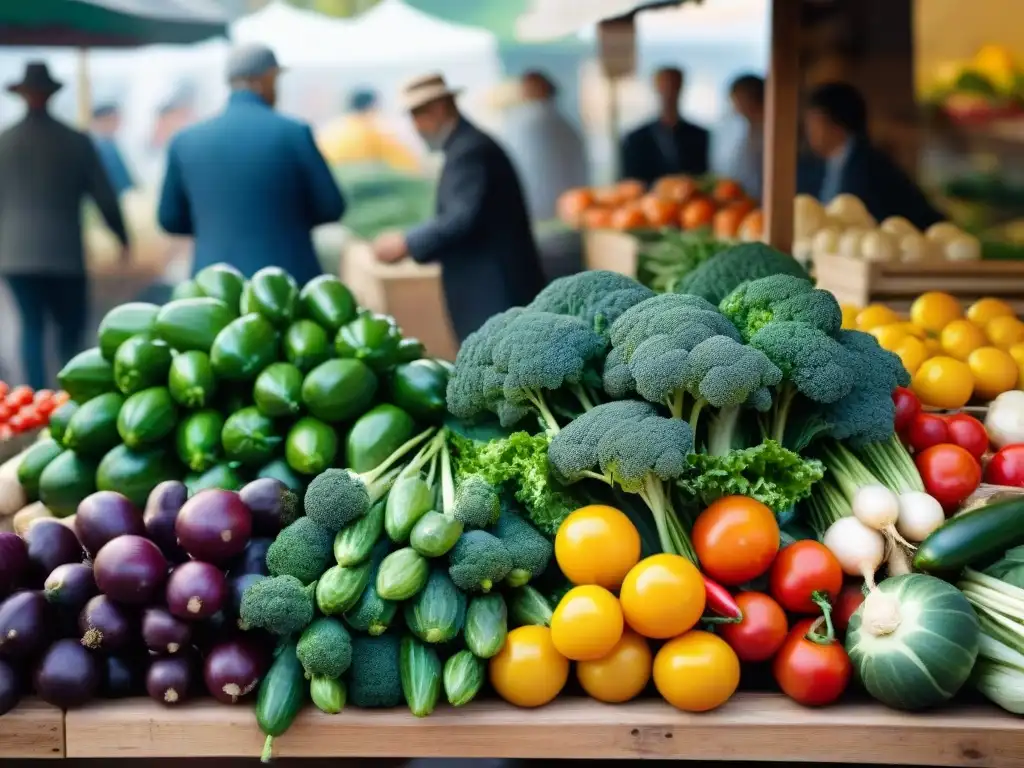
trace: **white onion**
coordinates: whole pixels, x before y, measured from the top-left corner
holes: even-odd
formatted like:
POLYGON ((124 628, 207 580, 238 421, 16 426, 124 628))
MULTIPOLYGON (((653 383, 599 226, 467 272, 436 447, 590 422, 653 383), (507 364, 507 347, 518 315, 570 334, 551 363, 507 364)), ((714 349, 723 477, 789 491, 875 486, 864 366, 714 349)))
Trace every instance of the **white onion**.
POLYGON ((912 572, 912 567, 907 552, 902 545, 894 541, 890 543, 889 552, 887 558, 887 576, 891 577, 908 574, 912 572))
POLYGON ((896 524, 896 528, 900 535, 912 542, 921 542, 945 523, 945 513, 940 503, 933 497, 925 492, 917 491, 909 491, 900 494, 898 501, 899 505, 899 515, 896 524))
POLYGON ((849 516, 842 518, 831 525, 825 533, 822 539, 823 544, 835 555, 845 573, 849 575, 863 577, 868 586, 874 588, 874 574, 885 560, 886 541, 881 533, 867 526, 855 517, 849 516))
POLYGON ((897 495, 884 485, 876 483, 859 487, 854 495, 851 506, 855 517, 869 527, 879 531, 884 531, 897 522, 899 514, 899 501, 897 495))

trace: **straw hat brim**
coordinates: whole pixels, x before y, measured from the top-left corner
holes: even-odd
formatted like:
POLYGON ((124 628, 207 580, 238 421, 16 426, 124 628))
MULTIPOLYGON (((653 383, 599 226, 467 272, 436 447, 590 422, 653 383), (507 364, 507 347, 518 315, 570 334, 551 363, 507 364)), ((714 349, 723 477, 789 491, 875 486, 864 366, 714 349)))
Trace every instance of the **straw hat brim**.
POLYGON ((433 87, 421 89, 403 95, 403 104, 406 111, 412 112, 438 100, 446 98, 452 98, 456 97, 462 93, 463 89, 459 88, 450 88, 445 85, 439 85, 433 87))

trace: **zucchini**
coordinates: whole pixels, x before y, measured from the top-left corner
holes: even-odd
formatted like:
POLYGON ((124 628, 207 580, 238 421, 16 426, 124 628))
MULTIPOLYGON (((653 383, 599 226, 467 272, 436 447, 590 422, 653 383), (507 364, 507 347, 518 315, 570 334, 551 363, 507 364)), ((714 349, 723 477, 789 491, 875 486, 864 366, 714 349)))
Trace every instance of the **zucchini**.
POLYGON ((240 303, 241 314, 257 313, 276 327, 286 327, 294 317, 298 306, 299 292, 297 284, 293 277, 284 270, 275 266, 259 269, 244 287, 240 303))
POLYGON ((282 362, 272 364, 262 371, 256 379, 253 391, 253 401, 263 415, 273 418, 293 416, 301 410, 301 390, 303 379, 301 371, 293 364, 282 362))
POLYGON ((412 637, 407 636, 402 639, 400 650, 400 671, 402 690, 411 713, 417 717, 425 717, 433 712, 441 692, 442 666, 436 649, 412 637))
POLYGON ((71 419, 80 407, 78 403, 73 400, 69 400, 53 411, 50 416, 48 426, 51 438, 58 443, 62 443, 64 434, 71 419))
POLYGON ((73 451, 68 450, 63 452, 48 463, 39 478, 39 500, 58 518, 68 517, 75 514, 81 501, 96 491, 96 475, 97 467, 94 461, 78 455, 73 451))
POLYGON ((217 334, 210 348, 210 358, 214 374, 219 378, 231 381, 251 381, 265 368, 277 359, 279 342, 278 334, 268 320, 258 314, 249 313, 232 321, 217 334))
POLYGON ((151 387, 129 397, 122 406, 117 418, 117 430, 125 444, 130 448, 139 449, 159 442, 172 433, 177 424, 177 407, 167 387, 151 387))
POLYGON ((431 573, 424 588, 404 606, 404 616, 407 628, 423 642, 434 644, 447 642, 455 638, 462 629, 467 611, 465 595, 455 587, 445 570, 436 567, 431 573))
POLYGON ((450 705, 457 707, 465 705, 475 698, 482 688, 486 677, 486 662, 467 650, 461 650, 450 657, 444 665, 443 674, 443 684, 446 697, 450 705))
POLYGON ((334 555, 338 565, 345 567, 355 566, 368 560, 383 531, 385 500, 378 500, 370 508, 367 514, 344 527, 335 537, 333 548, 334 555))
POLYGON ((333 678, 318 676, 313 676, 310 681, 310 697, 315 706, 326 714, 339 714, 345 706, 347 694, 345 683, 339 678, 333 678))
POLYGON ((214 466, 222 458, 221 435, 224 425, 224 419, 219 412, 212 410, 190 412, 178 425, 176 436, 176 448, 179 459, 193 472, 205 472, 214 466))
POLYGON ((415 434, 415 424, 413 418, 403 410, 393 405, 385 403, 376 406, 358 418, 348 431, 345 441, 345 466, 358 473, 367 472, 374 469, 378 466, 415 434))
POLYGON ((285 359, 305 373, 331 358, 333 354, 332 346, 327 333, 323 328, 310 320, 298 320, 289 326, 284 335, 283 342, 285 359))
POLYGON ((201 269, 195 276, 194 281, 201 295, 217 299, 223 302, 231 309, 237 312, 245 282, 244 276, 237 268, 225 263, 217 263, 201 269))
POLYGON ((113 362, 120 346, 130 337, 140 334, 148 334, 153 331, 160 308, 156 304, 141 302, 129 302, 115 307, 106 313, 100 323, 97 334, 99 350, 107 361, 113 362))
POLYGON ((391 376, 389 384, 392 402, 420 421, 437 423, 444 420, 447 415, 446 392, 449 375, 446 369, 435 360, 423 359, 397 366, 391 376))
POLYGON ((540 626, 550 626, 553 612, 552 606, 548 599, 531 584, 509 590, 507 608, 512 625, 516 627, 533 625, 540 626))
POLYGON ((335 566, 328 569, 317 581, 316 592, 316 602, 321 613, 326 616, 334 616, 342 614, 356 605, 367 585, 372 571, 372 563, 367 562, 359 565, 349 567, 335 566))
POLYGON ((156 335, 168 343, 171 347, 179 352, 192 351, 209 352, 217 335, 237 317, 237 312, 219 299, 205 297, 201 298, 183 299, 171 301, 162 307, 156 317, 155 330, 156 335))
POLYGON ((389 554, 382 563, 376 579, 377 593, 386 600, 401 601, 411 598, 420 592, 427 583, 430 570, 427 560, 409 546, 389 554))
POLYGON ((330 275, 321 275, 306 283, 299 295, 299 309, 302 316, 311 319, 334 334, 345 324, 351 321, 356 315, 356 304, 353 294, 338 278, 330 275))
POLYGON ((359 600, 343 617, 348 625, 358 632, 364 632, 373 637, 379 636, 385 633, 390 626, 397 612, 397 603, 382 599, 376 589, 376 580, 386 549, 382 548, 376 550, 372 558, 370 579, 359 600))
POLYGON ((453 517, 431 510, 417 520, 409 536, 409 543, 414 549, 425 557, 432 558, 440 557, 449 552, 463 533, 464 525, 453 517))
POLYGON ((294 471, 303 475, 317 475, 333 465, 337 455, 338 443, 337 436, 333 428, 318 419, 305 417, 296 422, 288 432, 285 443, 285 455, 288 466, 294 471))
POLYGON ((184 481, 190 496, 194 495, 200 491, 212 488, 235 491, 240 490, 246 483, 246 478, 240 474, 235 466, 225 463, 219 463, 202 473, 193 473, 187 476, 184 481))
POLYGON ((333 359, 321 364, 307 374, 302 387, 302 400, 311 415, 326 422, 346 421, 362 414, 370 406, 377 391, 378 381, 376 376, 363 362, 353 359, 347 360, 333 359))
POLYGON ((81 406, 68 423, 63 436, 64 446, 82 455, 100 457, 121 442, 117 423, 125 398, 119 393, 109 392, 92 399, 81 406))
POLYGON ((261 413, 257 407, 250 406, 230 414, 225 421, 221 434, 222 445, 229 461, 250 465, 260 466, 269 461, 281 441, 281 437, 277 434, 273 420, 261 413))
POLYGON ((259 689, 256 706, 256 717, 259 728, 267 736, 261 757, 262 762, 266 763, 271 760, 273 739, 284 734, 292 724, 301 709, 305 699, 306 683, 303 670, 296 653, 296 642, 286 642, 278 649, 276 656, 259 689))
POLYGON ((387 497, 384 521, 385 530, 392 541, 399 544, 406 543, 415 525, 434 506, 434 490, 418 475, 401 477, 393 486, 387 497))
POLYGON ((114 380, 117 387, 123 394, 130 395, 147 388, 165 384, 168 379, 168 374, 172 360, 172 352, 167 343, 148 334, 139 334, 129 338, 120 345, 114 357, 114 380))
POLYGON ((64 452, 62 446, 52 439, 44 439, 35 443, 26 450, 17 468, 17 481, 24 491, 28 502, 33 502, 39 499, 39 488, 40 478, 43 472, 50 463, 64 452))
POLYGON ((913 564, 916 569, 931 573, 955 573, 969 566, 977 570, 984 567, 1002 555, 1007 550, 1024 543, 1024 499, 1015 498, 991 503, 955 516, 930 535, 920 544, 914 557, 913 564))
POLYGON ((151 491, 160 483, 166 480, 180 480, 182 475, 180 465, 162 448, 136 451, 125 445, 118 445, 106 454, 100 462, 95 474, 97 490, 117 491, 128 498, 137 506, 143 509, 151 491))
POLYGON ((104 358, 99 348, 91 348, 76 355, 61 369, 57 376, 60 387, 68 393, 71 399, 81 404, 103 393, 114 391, 115 388, 112 363, 104 358))
POLYGON ((475 655, 483 659, 490 659, 499 653, 505 645, 508 632, 508 614, 504 598, 499 594, 489 594, 475 597, 470 601, 467 611, 464 636, 467 648, 475 655))
POLYGON ((211 405, 216 391, 216 382, 209 356, 206 352, 196 351, 187 351, 176 355, 171 362, 168 378, 168 388, 173 398, 181 405, 187 408, 203 408, 211 405))

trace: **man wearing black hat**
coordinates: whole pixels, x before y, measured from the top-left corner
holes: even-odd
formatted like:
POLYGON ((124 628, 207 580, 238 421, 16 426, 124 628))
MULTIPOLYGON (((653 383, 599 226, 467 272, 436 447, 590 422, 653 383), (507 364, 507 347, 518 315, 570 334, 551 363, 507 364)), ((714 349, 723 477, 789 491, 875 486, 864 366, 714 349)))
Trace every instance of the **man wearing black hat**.
POLYGON ((93 111, 91 125, 91 134, 102 162, 115 192, 119 197, 134 186, 133 181, 116 141, 121 121, 119 108, 114 102, 98 104, 93 111))
POLYGON ((233 92, 222 114, 182 130, 171 141, 158 212, 159 223, 168 233, 194 236, 194 272, 216 262, 227 262, 249 276, 265 266, 276 265, 290 272, 302 284, 321 272, 310 233, 315 226, 338 221, 345 210, 344 200, 308 126, 274 112, 276 84, 280 69, 272 51, 261 45, 247 45, 230 53, 227 75, 233 92))
POLYGON ((87 316, 87 288, 82 231, 82 201, 91 196, 108 225, 123 245, 122 257, 127 259, 128 239, 116 195, 91 138, 52 118, 46 105, 60 86, 41 61, 29 63, 21 81, 7 87, 22 98, 28 107, 25 117, 0 135, 0 274, 8 283, 20 310, 22 324, 21 349, 27 384, 40 389, 48 384, 44 355, 44 329, 49 319, 57 326, 59 354, 65 361, 78 351, 87 316))

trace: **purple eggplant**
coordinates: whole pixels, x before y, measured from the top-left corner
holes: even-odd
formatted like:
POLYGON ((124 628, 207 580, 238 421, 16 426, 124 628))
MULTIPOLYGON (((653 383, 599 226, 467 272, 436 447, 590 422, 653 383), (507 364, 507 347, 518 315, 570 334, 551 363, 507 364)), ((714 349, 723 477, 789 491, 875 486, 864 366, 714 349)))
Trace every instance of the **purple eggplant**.
POLYGON ((93 566, 96 582, 101 592, 122 603, 140 605, 151 603, 162 591, 167 579, 168 563, 159 547, 149 540, 140 536, 126 535, 112 540, 105 545, 96 556, 93 566))
POLYGON ((163 608, 149 608, 144 612, 142 622, 142 639, 148 650, 159 655, 172 655, 189 648, 192 640, 192 625, 174 616, 163 608))
POLYGON ((170 480, 159 483, 149 495, 143 515, 143 521, 148 537, 158 545, 168 560, 173 563, 183 562, 189 558, 177 541, 175 530, 175 522, 178 514, 187 499, 187 488, 182 482, 170 480))
POLYGON ((252 515, 236 492, 222 489, 206 489, 198 493, 187 501, 181 509, 175 522, 175 529, 180 545, 192 558, 219 565, 225 565, 244 550, 252 535, 252 515))
POLYGON ((101 650, 107 652, 116 652, 130 647, 137 639, 137 622, 135 614, 128 608, 116 602, 107 595, 99 595, 89 600, 79 616, 78 628, 81 634, 80 643, 91 650, 101 650))
POLYGON ((28 573, 30 564, 26 542, 19 536, 12 532, 0 532, 0 599, 4 598, 25 582, 28 573))
POLYGON ((25 537, 34 585, 41 585, 43 581, 57 566, 68 563, 82 562, 84 553, 75 533, 69 526, 55 519, 41 519, 34 522, 25 533, 25 537))
POLYGON ((45 702, 62 709, 69 709, 84 705, 94 698, 99 691, 102 677, 100 659, 74 639, 62 639, 51 645, 42 658, 36 670, 34 678, 36 694, 45 702))
POLYGON ((270 538, 253 538, 241 555, 232 562, 228 570, 232 576, 247 574, 269 575, 266 563, 266 554, 274 539, 270 538))
POLYGON ((111 491, 98 491, 85 498, 78 506, 74 522, 74 528, 79 540, 90 557, 94 557, 106 543, 120 536, 126 535, 145 536, 146 532, 141 511, 126 497, 119 493, 111 491))
POLYGON ((251 512, 253 521, 252 526, 254 536, 274 537, 283 528, 295 520, 302 513, 301 500, 277 478, 263 477, 252 481, 241 488, 238 495, 251 512))
POLYGON ((23 691, 21 681, 13 666, 4 660, 0 660, 0 716, 5 714, 16 706, 20 700, 23 691))
POLYGON ((52 635, 52 612, 42 593, 36 590, 16 593, 0 604, 0 657, 12 660, 23 660, 35 655, 46 646, 52 635))
POLYGON ((131 654, 126 656, 114 655, 107 655, 102 660, 102 672, 101 695, 107 698, 125 698, 141 695, 145 690, 145 675, 149 662, 149 658, 141 654, 131 654))
POLYGON ((227 597, 226 579, 223 572, 216 566, 201 561, 189 561, 176 567, 169 577, 166 592, 166 602, 169 610, 173 615, 186 620, 199 620, 211 617, 224 607, 227 597))
POLYGON ((57 567, 45 580, 43 593, 47 601, 62 611, 77 617, 88 601, 98 593, 92 568, 84 563, 66 563, 57 567))
POLYGON ((204 679, 208 692, 219 701, 231 704, 236 703, 254 691, 266 671, 268 661, 266 652, 259 644, 249 642, 242 637, 218 643, 207 652, 204 665, 204 679))
POLYGON ((146 689, 149 696, 156 701, 168 705, 181 704, 190 697, 194 686, 196 663, 189 653, 169 657, 155 658, 151 661, 146 677, 146 689))

